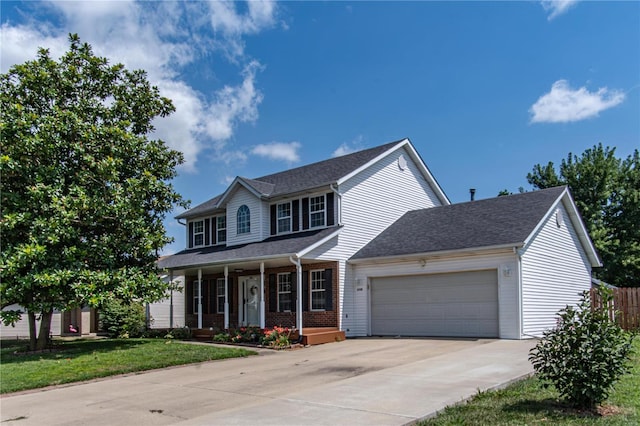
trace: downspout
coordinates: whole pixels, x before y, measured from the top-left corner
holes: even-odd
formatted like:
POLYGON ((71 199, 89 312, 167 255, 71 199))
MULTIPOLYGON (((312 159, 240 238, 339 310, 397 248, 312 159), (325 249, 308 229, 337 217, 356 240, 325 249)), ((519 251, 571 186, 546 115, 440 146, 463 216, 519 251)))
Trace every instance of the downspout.
POLYGON ((173 272, 171 269, 169 272, 170 296, 169 317, 169 325, 170 329, 173 329, 173 312, 174 308, 173 303, 173 272))
POLYGON ((297 257, 295 261, 292 255, 289 259, 296 267, 297 284, 296 305, 296 327, 298 330, 300 336, 302 337, 303 333, 303 322, 302 320, 303 316, 302 307, 303 309, 302 298, 302 267, 300 259, 297 257))
POLYGON ((265 285, 264 275, 265 273, 265 267, 264 262, 260 262, 260 314, 259 312, 260 317, 260 329, 264 329, 266 324, 265 315, 265 291, 264 293, 265 285))
POLYGON ((342 196, 338 189, 334 188, 334 184, 330 184, 330 189, 337 195, 337 199, 336 204, 338 212, 338 226, 342 226, 342 208, 341 204, 342 196))
POLYGON ((520 340, 525 336, 523 322, 524 324, 523 301, 523 296, 522 281, 523 277, 522 272, 522 259, 520 250, 516 249, 518 248, 514 246, 513 251, 516 256, 517 263, 518 277, 518 283, 517 287, 519 308, 519 314, 518 319, 519 323, 519 327, 520 340))

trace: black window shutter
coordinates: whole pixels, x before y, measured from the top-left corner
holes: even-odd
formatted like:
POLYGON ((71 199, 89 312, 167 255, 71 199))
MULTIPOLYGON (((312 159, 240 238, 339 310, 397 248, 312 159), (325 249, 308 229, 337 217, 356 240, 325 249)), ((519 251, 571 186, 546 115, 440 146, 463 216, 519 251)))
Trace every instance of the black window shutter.
POLYGON ((212 233, 211 240, 211 244, 214 245, 217 243, 217 222, 218 218, 217 217, 213 217, 211 220, 211 226, 212 230, 211 235, 212 233))
POLYGON ((188 314, 193 314, 193 287, 197 281, 193 281, 186 286, 186 309, 188 314))
POLYGON ((277 312, 277 287, 276 274, 269 274, 268 284, 269 288, 269 312, 277 312))
POLYGON ((208 294, 209 296, 208 287, 208 280, 202 280, 201 290, 202 292, 202 296, 201 300, 202 306, 202 310, 203 314, 209 313, 208 300, 208 294))
POLYGON ((299 222, 300 211, 299 200, 293 200, 292 203, 292 229, 294 232, 299 231, 300 226, 299 222))
POLYGON ((309 229, 309 198, 303 198, 302 201, 302 226, 303 230, 309 229))
POLYGON ((303 311, 309 311, 309 294, 310 290, 309 285, 309 276, 310 272, 308 271, 303 271, 303 311))
POLYGON ((193 233, 194 235, 194 227, 192 222, 189 223, 188 234, 189 234, 188 241, 188 248, 192 248, 193 246, 194 238, 193 233))
POLYGON ((204 221, 204 244, 207 246, 211 244, 210 237, 210 219, 208 218, 207 217, 204 221))
POLYGON ((292 273, 290 274, 291 278, 291 302, 292 304, 291 311, 294 312, 297 310, 297 303, 296 299, 297 291, 297 281, 296 277, 297 275, 296 273, 292 273))
POLYGON ((334 208, 334 194, 335 193, 331 192, 326 194, 327 222, 327 226, 333 226, 335 222, 334 215, 335 217, 334 208))
POLYGON ((270 210, 270 234, 272 235, 276 235, 277 233, 277 205, 273 204, 275 205, 271 205, 270 210))
POLYGON ((333 295, 332 273, 332 269, 325 269, 324 273, 325 295, 325 310, 329 311, 333 310, 333 299, 332 295, 333 295))

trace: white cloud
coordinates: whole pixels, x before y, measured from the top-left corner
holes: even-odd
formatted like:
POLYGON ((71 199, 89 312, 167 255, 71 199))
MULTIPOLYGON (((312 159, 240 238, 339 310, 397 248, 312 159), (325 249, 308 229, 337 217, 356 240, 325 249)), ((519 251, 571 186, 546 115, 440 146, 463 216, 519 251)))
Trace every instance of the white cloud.
MULTIPOLYGON (((68 48, 67 33, 78 33, 82 41, 90 43, 96 55, 107 57, 111 63, 121 62, 129 69, 145 69, 151 83, 158 86, 162 95, 173 100, 177 111, 167 117, 154 120, 156 132, 153 136, 163 139, 171 147, 183 152, 186 162, 181 168, 185 171, 196 171, 196 161, 203 150, 214 150, 220 159, 239 124, 254 122, 259 116, 258 107, 264 97, 256 85, 256 74, 261 68, 259 62, 245 57, 242 36, 249 34, 256 34, 273 26, 277 12, 277 3, 247 1, 245 14, 238 11, 242 4, 234 2, 142 2, 128 1, 75 1, 71 2, 47 1, 32 9, 33 15, 26 11, 22 15, 24 22, 19 24, 4 23, 0 29, 2 46, 0 60, 3 73, 11 66, 35 58, 38 47, 50 48, 52 58, 59 58, 68 48), (204 55, 210 55, 216 52, 222 52, 232 59, 234 66, 240 66, 239 81, 230 83, 206 93, 190 85, 182 75, 185 67, 204 55), (222 37, 212 33, 213 27, 222 37)), ((227 158, 239 158, 232 155, 227 158)))
POLYGON ((298 151, 302 145, 298 142, 294 141, 288 143, 278 142, 274 142, 267 144, 260 144, 254 147, 251 151, 252 154, 265 157, 276 160, 282 160, 291 163, 297 162, 300 160, 298 151))
POLYGON ((247 9, 245 13, 240 13, 237 7, 238 3, 230 1, 213 1, 208 3, 210 10, 211 24, 215 32, 221 36, 225 41, 224 46, 226 52, 231 59, 244 54, 244 42, 241 36, 249 34, 255 34, 263 30, 273 27, 276 22, 276 5, 274 1, 249 1, 246 3, 247 9))
POLYGON ((232 135, 235 127, 238 123, 255 121, 258 117, 258 106, 262 101, 263 95, 255 86, 256 73, 261 67, 257 61, 253 61, 244 68, 242 74, 244 78, 242 82, 239 86, 226 86, 216 92, 214 101, 208 108, 206 123, 206 134, 218 143, 218 148, 222 148, 224 144, 232 135))
POLYGON ((332 157, 338 157, 352 153, 360 150, 363 148, 362 143, 364 139, 362 135, 359 135, 350 142, 346 142, 342 144, 332 153, 332 157))
POLYGON ((545 11, 549 12, 548 18, 549 22, 558 16, 563 14, 576 4, 577 4, 579 0, 541 0, 540 4, 541 3, 545 11))
POLYGON ((532 106, 529 111, 532 114, 531 123, 548 122, 556 123, 563 122, 571 122, 578 121, 598 116, 600 112, 613 107, 621 103, 625 99, 625 95, 620 91, 604 88, 600 88, 595 92, 590 92, 584 87, 577 89, 572 89, 566 80, 558 80, 553 84, 550 92, 540 97, 532 106))

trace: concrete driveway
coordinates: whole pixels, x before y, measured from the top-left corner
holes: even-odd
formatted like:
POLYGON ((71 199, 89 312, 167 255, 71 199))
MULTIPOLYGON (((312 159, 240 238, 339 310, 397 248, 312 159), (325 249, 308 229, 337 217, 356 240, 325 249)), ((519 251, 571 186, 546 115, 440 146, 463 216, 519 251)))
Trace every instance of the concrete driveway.
POLYGON ((16 395, 5 396, 0 399, 2 423, 18 426, 35 425, 77 425, 252 424, 298 424, 302 425, 373 424, 403 425, 430 415, 446 406, 470 397, 478 391, 497 387, 533 372, 527 356, 535 341, 485 340, 361 338, 296 350, 279 352, 263 350, 258 357, 217 361, 126 376, 16 395))

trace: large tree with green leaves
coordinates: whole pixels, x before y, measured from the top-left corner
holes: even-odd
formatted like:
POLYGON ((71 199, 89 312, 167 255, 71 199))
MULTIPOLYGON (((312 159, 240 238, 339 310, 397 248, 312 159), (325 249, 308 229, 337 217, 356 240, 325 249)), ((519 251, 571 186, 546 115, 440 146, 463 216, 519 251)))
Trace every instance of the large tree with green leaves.
POLYGON ((40 49, 36 59, 13 67, 5 74, 0 75, 1 211, 2 252, 0 256, 2 317, 5 324, 17 321, 23 312, 3 309, 16 303, 25 310, 29 320, 31 349, 43 348, 49 335, 53 312, 87 305, 95 308, 108 299, 153 301, 161 298, 167 287, 158 276, 155 264, 159 250, 170 241, 165 232, 162 219, 177 205, 185 204, 170 182, 176 175, 176 167, 183 162, 182 154, 167 147, 163 141, 151 138, 154 118, 166 116, 175 110, 171 101, 161 96, 157 88, 150 85, 143 70, 129 71, 122 64, 110 65, 107 59, 95 56, 90 46, 80 41, 77 35, 69 35, 70 49, 56 62, 47 49, 40 49), (40 321, 39 333, 36 329, 36 320, 40 321))
POLYGON ((557 170, 551 162, 544 166, 537 164, 527 176, 528 182, 538 189, 567 184, 570 189, 596 247, 603 261, 603 268, 595 272, 597 276, 608 283, 620 286, 640 286, 640 161, 638 149, 625 159, 616 158, 615 149, 598 144, 578 156, 570 153, 557 170))

